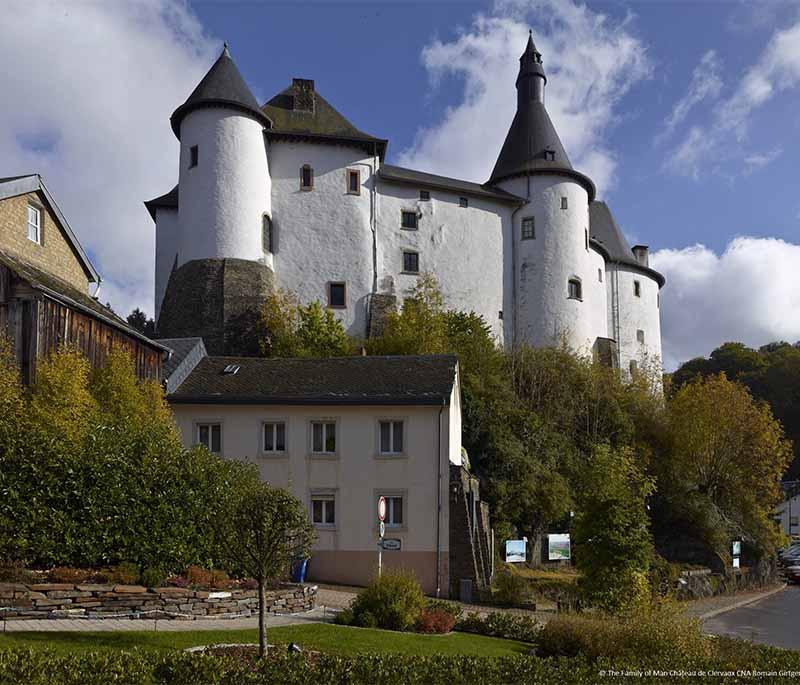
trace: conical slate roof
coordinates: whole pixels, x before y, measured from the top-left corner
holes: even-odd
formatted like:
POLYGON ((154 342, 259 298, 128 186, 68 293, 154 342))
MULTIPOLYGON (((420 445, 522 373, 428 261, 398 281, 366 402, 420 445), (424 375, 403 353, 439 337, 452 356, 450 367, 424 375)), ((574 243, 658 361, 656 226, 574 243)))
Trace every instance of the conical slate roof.
POLYGON ((180 139, 180 125, 185 116, 195 109, 212 106, 217 107, 227 107, 248 113, 268 127, 272 124, 261 110, 257 101, 244 80, 230 54, 226 43, 223 52, 185 102, 175 110, 170 120, 175 135, 180 139))

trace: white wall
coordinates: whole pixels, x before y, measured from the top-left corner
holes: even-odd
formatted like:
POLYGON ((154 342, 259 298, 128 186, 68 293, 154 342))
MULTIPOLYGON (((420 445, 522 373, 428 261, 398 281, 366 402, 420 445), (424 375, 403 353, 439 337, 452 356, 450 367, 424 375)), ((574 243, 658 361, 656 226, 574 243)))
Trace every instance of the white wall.
POLYGON ((181 238, 178 211, 172 208, 157 208, 156 213, 156 242, 155 265, 155 318, 157 321, 170 275, 181 246, 181 238))
POLYGON ((331 281, 345 281, 347 285, 347 309, 333 310, 350 334, 364 337, 366 330, 368 297, 372 290, 373 276, 373 238, 370 224, 371 190, 373 185, 372 158, 365 158, 363 152, 351 147, 277 141, 273 141, 269 147, 275 234, 274 267, 278 286, 295 292, 303 302, 318 300, 325 306, 328 301, 327 285, 331 281), (361 170, 361 195, 347 194, 347 169, 361 170), (300 169, 305 164, 310 164, 314 171, 314 186, 312 191, 300 191, 300 169))
POLYGON ((783 533, 787 535, 800 535, 800 495, 797 495, 792 498, 784 501, 776 507, 774 514, 775 519, 779 522, 780 527, 783 533))
POLYGON ((179 184, 179 217, 182 238, 179 253, 179 265, 195 259, 214 258, 236 258, 263 261, 262 215, 271 213, 271 184, 262 124, 247 115, 221 108, 204 108, 190 112, 181 123, 181 138, 179 184), (190 148, 198 145, 199 159, 197 166, 190 168, 190 148))
POLYGON ((420 272, 431 272, 439 281, 447 307, 481 314, 499 342, 503 343, 503 323, 498 314, 504 310, 504 231, 508 230, 512 208, 506 204, 441 190, 429 189, 431 200, 419 200, 419 187, 379 180, 378 260, 379 291, 397 294, 399 303, 417 283, 419 276, 403 274, 403 250, 418 251, 420 272), (401 210, 417 211, 418 230, 410 230, 401 228, 401 210), (468 208, 460 207, 459 200, 462 196, 468 198, 468 208))

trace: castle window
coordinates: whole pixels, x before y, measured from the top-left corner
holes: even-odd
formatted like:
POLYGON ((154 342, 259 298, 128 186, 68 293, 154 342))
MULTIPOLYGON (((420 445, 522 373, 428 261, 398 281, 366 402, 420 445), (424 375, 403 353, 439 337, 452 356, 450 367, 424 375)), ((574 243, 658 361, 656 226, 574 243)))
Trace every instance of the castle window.
POLYGON ((264 252, 274 253, 273 232, 273 227, 271 219, 268 214, 264 214, 262 218, 262 248, 264 252))
POLYGON ((639 329, 636 332, 636 334, 637 342, 643 344, 645 341, 645 334, 643 330, 639 329))
POLYGON ((328 284, 329 307, 334 308, 346 308, 346 284, 343 282, 332 282, 328 284))
POLYGON ((403 251, 403 272, 416 274, 419 273, 419 255, 417 252, 409 251, 403 251))
POLYGON ((305 191, 309 191, 313 189, 314 178, 314 174, 313 169, 310 165, 306 164, 301 167, 300 184, 300 189, 305 191))
POLYGON ((588 229, 585 229, 585 248, 588 252, 589 248, 589 238, 588 229))
POLYGON ((563 210, 567 210, 568 208, 568 198, 562 195, 561 200, 561 209, 563 210))
POLYGON ((568 295, 569 299, 582 300, 582 285, 580 280, 576 278, 573 278, 568 280, 568 295))
POLYGON ((199 155, 199 149, 197 145, 195 145, 190 147, 190 159, 189 168, 196 167, 198 165, 199 155))
POLYGON ((603 282, 603 273, 601 268, 598 268, 598 280, 599 282, 603 282))
POLYGON ((414 230, 418 230, 418 216, 415 210, 401 210, 401 226, 403 229, 414 230))
POLYGON ((521 225, 521 238, 524 240, 531 239, 535 239, 535 226, 534 217, 523 217, 521 225))
POLYGON ((634 295, 637 297, 641 297, 641 285, 639 281, 634 281, 634 295))
POLYGON ((555 151, 551 149, 546 149, 544 152, 546 162, 547 161, 554 161, 555 159, 555 151))
POLYGON ((427 190, 420 190, 419 193, 419 199, 422 201, 426 201, 430 200, 430 192, 427 190))
POLYGON ((27 231, 28 239, 38 244, 42 245, 41 217, 42 215, 40 209, 31 205, 28 205, 27 212, 27 231))
POLYGON ((360 177, 360 170, 347 170, 347 194, 360 195, 361 184, 360 177))
POLYGON ((468 206, 468 198, 464 197, 460 197, 459 200, 459 206, 463 208, 467 208, 468 206))
POLYGON ((630 373, 632 376, 636 374, 638 369, 638 366, 637 361, 632 359, 629 363, 629 369, 630 373))

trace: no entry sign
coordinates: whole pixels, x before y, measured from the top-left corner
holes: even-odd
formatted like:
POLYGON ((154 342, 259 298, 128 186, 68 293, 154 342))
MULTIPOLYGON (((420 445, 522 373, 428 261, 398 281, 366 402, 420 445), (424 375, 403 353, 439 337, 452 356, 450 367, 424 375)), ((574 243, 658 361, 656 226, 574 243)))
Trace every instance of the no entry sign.
POLYGON ((378 517, 380 522, 384 522, 386 514, 386 501, 385 497, 381 496, 378 501, 378 517))

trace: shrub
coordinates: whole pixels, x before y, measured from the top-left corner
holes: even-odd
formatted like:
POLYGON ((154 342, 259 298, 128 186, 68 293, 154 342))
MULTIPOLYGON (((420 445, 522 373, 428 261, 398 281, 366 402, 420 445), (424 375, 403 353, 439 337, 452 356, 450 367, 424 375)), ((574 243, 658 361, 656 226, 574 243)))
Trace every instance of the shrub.
POLYGON ((401 570, 386 570, 355 598, 351 606, 355 624, 364 627, 377 627, 393 630, 407 630, 415 624, 425 604, 424 596, 413 572, 401 570), (375 625, 366 625, 373 621, 375 625))
POLYGON ((73 583, 71 584, 83 583, 91 579, 94 574, 91 570, 68 567, 57 567, 52 569, 48 573, 48 580, 53 583, 73 583))
MULTIPOLYGON (((35 574, 26 568, 22 562, 16 561, 0 561, 0 583, 29 583, 34 582, 35 574)), ((2 341, 2 337, 0 337, 0 342, 2 341)))
POLYGON ((457 621, 463 616, 463 608, 458 604, 444 600, 432 599, 428 599, 425 610, 443 612, 453 617, 457 621))
POLYGON ((349 608, 345 608, 336 614, 334 618, 334 623, 338 625, 343 625, 348 626, 353 625, 354 619, 353 611, 349 608))
POLYGON ((185 573, 189 586, 196 587, 210 587, 211 585, 213 575, 211 571, 204 569, 200 566, 192 565, 187 568, 185 573))
POLYGON ((435 633, 442 634, 451 632, 456 622, 455 617, 450 613, 441 610, 425 608, 420 614, 415 625, 416 631, 422 633, 435 633))
POLYGON ((228 575, 224 570, 216 569, 212 569, 210 583, 210 587, 215 588, 226 588, 230 585, 231 581, 228 575))
POLYGON ((537 642, 542 629, 541 625, 533 617, 503 612, 493 612, 482 618, 477 612, 471 612, 466 617, 459 620, 455 627, 458 631, 474 633, 494 637, 498 637, 526 642, 537 642))
POLYGON ((154 588, 163 586, 167 578, 167 574, 163 569, 156 567, 148 567, 141 572, 141 584, 147 587, 154 588))
POLYGON ((524 578, 506 570, 496 572, 493 580, 494 588, 493 599, 505 605, 520 605, 530 598, 530 593, 528 584, 524 578))
POLYGON ((166 584, 173 587, 184 588, 188 588, 190 584, 188 578, 184 575, 174 575, 167 578, 166 584))
POLYGON ((138 582, 140 573, 137 565, 131 562, 122 562, 104 572, 110 583, 127 584, 134 584, 138 582))

